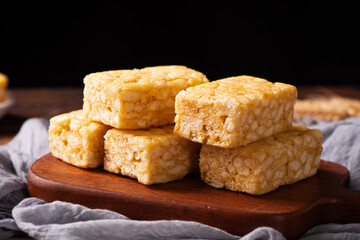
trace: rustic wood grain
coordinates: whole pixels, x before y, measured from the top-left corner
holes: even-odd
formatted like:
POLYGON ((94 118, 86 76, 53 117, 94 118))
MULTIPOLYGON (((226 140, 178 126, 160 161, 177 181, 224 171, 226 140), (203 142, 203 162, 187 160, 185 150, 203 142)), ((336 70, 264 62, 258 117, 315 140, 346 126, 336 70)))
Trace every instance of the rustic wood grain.
POLYGON ((267 226, 272 227, 283 233, 285 237, 290 238, 298 237, 311 227, 321 223, 334 222, 360 222, 360 192, 350 190, 345 187, 349 180, 349 174, 346 168, 334 163, 322 161, 320 169, 315 176, 291 185, 281 187, 270 193, 260 196, 256 196, 211 188, 201 181, 199 175, 189 175, 182 180, 169 183, 147 186, 139 184, 136 180, 106 172, 101 169, 90 170, 78 168, 61 161, 49 154, 43 157, 33 164, 28 175, 28 188, 31 196, 37 197, 49 202, 56 200, 60 200, 79 204, 93 208, 104 208, 121 213, 133 219, 157 220, 162 219, 176 219, 196 221, 223 229, 234 234, 243 235, 260 226, 267 226))

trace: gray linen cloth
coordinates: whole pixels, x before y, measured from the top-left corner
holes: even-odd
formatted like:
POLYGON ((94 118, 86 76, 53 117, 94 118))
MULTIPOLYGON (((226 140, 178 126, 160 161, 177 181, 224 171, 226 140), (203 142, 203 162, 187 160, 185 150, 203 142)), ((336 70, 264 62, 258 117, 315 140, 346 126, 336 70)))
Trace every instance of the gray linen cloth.
MULTIPOLYGON (((120 214, 111 211, 99 209, 90 209, 79 205, 58 201, 48 203, 36 198, 30 198, 27 192, 26 183, 27 172, 32 163, 41 156, 49 152, 48 129, 48 121, 41 119, 29 119, 23 125, 16 137, 9 143, 0 147, 0 239, 4 239, 15 235, 26 234, 37 239, 241 239, 245 240, 254 239, 285 239, 282 234, 272 228, 264 227, 258 228, 244 236, 235 236, 219 229, 195 222, 174 220, 170 221, 142 221, 132 220, 120 214)), ((348 168, 351 176, 350 187, 355 190, 360 190, 360 118, 353 118, 334 123, 320 123, 310 126, 320 128, 324 135, 322 159, 339 163, 348 168)), ((303 239, 360 239, 360 223, 346 224, 333 224, 316 225, 300 238, 303 239)))

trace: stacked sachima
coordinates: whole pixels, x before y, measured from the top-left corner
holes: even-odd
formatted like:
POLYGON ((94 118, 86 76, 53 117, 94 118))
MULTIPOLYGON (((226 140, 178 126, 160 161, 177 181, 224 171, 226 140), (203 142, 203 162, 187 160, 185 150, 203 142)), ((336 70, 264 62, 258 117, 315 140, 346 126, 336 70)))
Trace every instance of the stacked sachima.
POLYGON ((292 125, 294 106, 297 96, 296 87, 281 83, 272 83, 263 79, 246 76, 240 76, 216 81, 193 87, 179 93, 176 98, 175 108, 176 114, 174 131, 178 135, 203 144, 200 154, 200 168, 202 180, 213 187, 220 188, 224 187, 234 191, 239 191, 257 195, 266 193, 275 189, 281 185, 292 183, 315 174, 320 164, 320 159, 322 134, 318 129, 311 130, 304 126, 292 125))
POLYGON ((90 168, 104 166, 105 170, 135 178, 142 184, 163 183, 180 179, 189 173, 200 168, 202 180, 211 186, 255 194, 263 194, 273 190, 282 185, 292 183, 315 174, 320 164, 321 143, 322 137, 320 130, 311 130, 304 126, 292 125, 294 106, 297 96, 296 87, 287 84, 270 82, 263 79, 247 76, 234 77, 211 82, 201 73, 183 66, 164 66, 140 69, 111 71, 91 74, 85 77, 84 100, 83 109, 54 117, 50 121, 49 134, 51 151, 54 156, 77 167, 90 168))
POLYGON ((201 73, 183 66, 162 66, 131 70, 123 70, 94 73, 85 77, 84 99, 83 110, 77 111, 56 116, 50 120, 49 134, 51 151, 53 155, 73 165, 86 168, 103 166, 106 170, 135 178, 143 184, 162 183, 174 180, 180 179, 197 167, 199 152, 201 145, 177 136, 173 134, 173 126, 175 114, 174 105, 175 97, 179 91, 208 81, 206 77, 201 73))

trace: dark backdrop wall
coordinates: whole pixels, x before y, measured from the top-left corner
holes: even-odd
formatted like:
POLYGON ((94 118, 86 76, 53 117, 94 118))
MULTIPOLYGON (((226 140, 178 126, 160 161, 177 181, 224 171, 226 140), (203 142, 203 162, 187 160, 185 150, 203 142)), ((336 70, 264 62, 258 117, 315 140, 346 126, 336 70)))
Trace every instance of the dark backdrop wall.
POLYGON ((321 84, 351 84, 360 85, 359 71, 360 67, 359 15, 357 5, 344 2, 327 1, 321 4, 298 1, 299 5, 274 5, 271 0, 267 5, 255 4, 246 4, 239 1, 169 1, 161 3, 132 1, 128 3, 88 2, 84 4, 62 4, 60 0, 55 5, 52 0, 42 4, 34 1, 16 2, 12 1, 0 4, 0 71, 10 76, 11 87, 50 86, 82 86, 82 80, 85 75, 94 72, 115 69, 128 69, 159 65, 181 64, 203 72, 212 80, 236 75, 247 74, 266 78, 272 81, 280 81, 298 85, 321 84))

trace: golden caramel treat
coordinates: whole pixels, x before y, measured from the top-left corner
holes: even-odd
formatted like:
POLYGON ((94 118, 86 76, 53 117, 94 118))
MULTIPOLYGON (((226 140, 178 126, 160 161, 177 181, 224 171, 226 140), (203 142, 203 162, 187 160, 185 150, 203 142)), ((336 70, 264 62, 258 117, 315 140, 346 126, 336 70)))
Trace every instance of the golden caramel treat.
POLYGON ((224 187, 233 191, 238 191, 258 195, 264 194, 273 190, 281 185, 290 184, 315 174, 320 164, 320 155, 322 151, 322 135, 320 130, 316 129, 308 129, 307 127, 299 125, 294 125, 291 130, 274 135, 249 144, 248 145, 231 149, 221 148, 207 145, 203 145, 200 155, 200 164, 201 178, 209 185, 218 188, 224 187))
POLYGON ((174 131, 178 135, 196 142, 227 148, 233 148, 238 146, 242 146, 279 132, 285 131, 291 128, 293 118, 294 106, 297 96, 297 91, 295 87, 291 85, 280 83, 272 83, 264 79, 247 76, 238 76, 224 79, 189 88, 185 91, 181 91, 176 97, 175 109, 176 113, 175 122, 176 123, 174 131))
POLYGON ((0 101, 4 101, 5 100, 7 96, 6 92, 8 84, 8 77, 4 74, 0 73, 0 101))
POLYGON ((7 88, 8 82, 8 77, 4 74, 0 73, 0 88, 7 88))
POLYGON ((110 127, 97 122, 92 121, 86 118, 85 117, 82 110, 78 110, 56 116, 50 119, 49 133, 50 147, 52 154, 63 161, 78 167, 87 168, 96 168, 103 165, 104 153, 104 135, 110 127))
POLYGON ((150 67, 142 69, 109 71, 91 74, 85 77, 84 99, 83 110, 90 119, 121 129, 138 129, 169 124, 173 124, 175 115, 174 105, 175 97, 179 91, 208 81, 205 75, 199 72, 183 66, 162 66, 160 67, 150 67))
POLYGON ((137 179, 140 183, 148 185, 156 183, 164 183, 182 178, 193 170, 198 168, 199 154, 201 145, 177 136, 173 134, 173 125, 156 128, 152 128, 141 130, 125 130, 113 129, 109 130, 105 136, 105 152, 104 169, 111 172, 117 173, 137 179))

